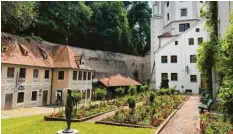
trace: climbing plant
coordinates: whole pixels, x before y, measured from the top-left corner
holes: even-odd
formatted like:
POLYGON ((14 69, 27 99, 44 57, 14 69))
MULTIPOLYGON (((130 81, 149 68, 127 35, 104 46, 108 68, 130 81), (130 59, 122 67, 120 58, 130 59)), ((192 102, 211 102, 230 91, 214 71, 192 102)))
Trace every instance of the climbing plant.
POLYGON ((201 71, 206 81, 206 89, 210 92, 212 92, 213 89, 212 84, 212 70, 215 66, 215 64, 217 60, 219 44, 218 41, 218 10, 217 1, 209 1, 204 3, 203 7, 207 8, 204 11, 204 8, 201 9, 201 17, 206 18, 206 26, 208 30, 210 37, 211 38, 207 41, 202 43, 198 49, 197 62, 199 70, 201 71))

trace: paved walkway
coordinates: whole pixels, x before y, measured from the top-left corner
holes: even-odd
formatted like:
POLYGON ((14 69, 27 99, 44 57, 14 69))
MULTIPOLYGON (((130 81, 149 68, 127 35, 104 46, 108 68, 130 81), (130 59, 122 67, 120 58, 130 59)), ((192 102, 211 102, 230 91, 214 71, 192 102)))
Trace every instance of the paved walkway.
POLYGON ((108 117, 109 116, 113 116, 115 114, 116 110, 109 112, 99 116, 93 118, 85 121, 85 122, 94 123, 96 122, 94 121, 99 121, 103 119, 108 117))
POLYGON ((50 114, 54 112, 55 109, 55 112, 59 111, 59 108, 55 108, 50 106, 47 107, 38 107, 22 108, 16 109, 6 110, 2 110, 1 113, 1 117, 2 119, 5 118, 19 117, 26 116, 34 115, 45 114, 50 114))
POLYGON ((159 134, 195 134, 196 132, 196 128, 198 124, 199 113, 198 106, 200 102, 200 98, 197 96, 190 96, 190 97, 184 104, 176 113, 170 120, 159 134))

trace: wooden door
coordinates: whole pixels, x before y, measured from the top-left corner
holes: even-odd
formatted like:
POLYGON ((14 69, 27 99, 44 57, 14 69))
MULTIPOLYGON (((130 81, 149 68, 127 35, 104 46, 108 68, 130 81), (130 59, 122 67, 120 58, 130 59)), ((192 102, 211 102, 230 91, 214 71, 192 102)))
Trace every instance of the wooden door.
POLYGON ((3 109, 9 110, 7 109, 12 109, 12 105, 13 95, 12 93, 10 94, 5 94, 5 108, 3 109))
POLYGON ((43 94, 42 105, 45 106, 47 105, 48 91, 43 91, 43 94))

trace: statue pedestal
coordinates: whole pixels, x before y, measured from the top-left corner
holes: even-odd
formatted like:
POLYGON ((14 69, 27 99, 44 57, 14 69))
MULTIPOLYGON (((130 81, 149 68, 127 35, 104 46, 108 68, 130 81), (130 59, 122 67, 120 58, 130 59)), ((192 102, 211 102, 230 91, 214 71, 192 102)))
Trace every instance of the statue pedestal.
POLYGON ((78 130, 74 129, 70 129, 74 132, 66 133, 62 132, 65 130, 61 130, 57 131, 57 134, 78 134, 78 130))

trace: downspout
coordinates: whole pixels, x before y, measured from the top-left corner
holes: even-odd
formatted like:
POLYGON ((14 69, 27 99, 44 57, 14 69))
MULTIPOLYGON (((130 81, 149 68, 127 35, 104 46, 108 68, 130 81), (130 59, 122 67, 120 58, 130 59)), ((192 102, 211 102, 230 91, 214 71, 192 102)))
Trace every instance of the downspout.
POLYGON ((51 84, 50 89, 51 87, 50 98, 50 106, 52 104, 52 100, 53 86, 53 77, 54 69, 52 68, 51 72, 52 70, 51 80, 51 84))

